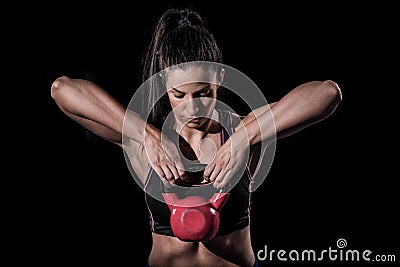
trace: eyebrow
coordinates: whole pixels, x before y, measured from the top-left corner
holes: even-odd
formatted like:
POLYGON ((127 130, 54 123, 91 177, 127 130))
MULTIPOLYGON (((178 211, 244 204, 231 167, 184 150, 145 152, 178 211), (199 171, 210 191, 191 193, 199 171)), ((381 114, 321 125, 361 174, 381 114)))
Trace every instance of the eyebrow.
MULTIPOLYGON (((206 90, 211 86, 209 85, 208 85, 203 88, 195 92, 196 93, 202 92, 206 90)), ((171 87, 171 89, 177 92, 182 94, 186 94, 186 93, 179 90, 173 87, 171 87)))

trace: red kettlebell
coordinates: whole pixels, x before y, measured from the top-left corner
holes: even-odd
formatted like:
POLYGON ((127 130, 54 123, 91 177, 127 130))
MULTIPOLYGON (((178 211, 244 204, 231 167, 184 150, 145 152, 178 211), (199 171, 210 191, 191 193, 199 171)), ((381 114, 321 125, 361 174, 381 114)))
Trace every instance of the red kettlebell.
POLYGON ((176 237, 183 241, 208 241, 215 237, 218 230, 220 222, 219 211, 223 206, 228 198, 229 193, 218 192, 213 194, 210 199, 200 196, 193 195, 182 198, 180 198, 174 193, 162 193, 165 200, 171 212, 170 219, 171 228, 176 237))

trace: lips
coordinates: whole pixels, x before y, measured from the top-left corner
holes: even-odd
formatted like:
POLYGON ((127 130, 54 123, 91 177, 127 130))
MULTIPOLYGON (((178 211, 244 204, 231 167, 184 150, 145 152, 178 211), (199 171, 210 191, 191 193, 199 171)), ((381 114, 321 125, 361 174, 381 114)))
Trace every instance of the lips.
POLYGON ((188 121, 190 123, 197 123, 201 121, 201 118, 189 118, 188 121))

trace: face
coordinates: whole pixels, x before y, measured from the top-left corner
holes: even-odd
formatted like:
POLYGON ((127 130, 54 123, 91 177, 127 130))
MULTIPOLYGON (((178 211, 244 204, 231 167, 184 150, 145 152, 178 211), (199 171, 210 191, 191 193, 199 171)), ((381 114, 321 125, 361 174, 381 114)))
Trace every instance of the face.
POLYGON ((199 68, 193 67, 186 70, 171 70, 167 76, 167 93, 176 121, 181 123, 187 127, 192 128, 199 128, 210 118, 215 107, 217 96, 217 91, 223 77, 223 71, 217 76, 215 72, 212 74, 199 70, 199 68))

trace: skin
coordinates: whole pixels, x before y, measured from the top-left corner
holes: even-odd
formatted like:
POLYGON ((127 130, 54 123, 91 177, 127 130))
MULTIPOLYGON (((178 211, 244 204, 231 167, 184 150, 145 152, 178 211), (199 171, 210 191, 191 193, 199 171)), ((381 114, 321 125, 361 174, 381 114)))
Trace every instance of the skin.
POLYGON ((210 77, 201 77, 203 72, 197 68, 193 67, 188 70, 176 70, 171 73, 167 73, 167 80, 166 85, 168 98, 173 111, 174 120, 176 124, 175 127, 180 136, 182 141, 180 143, 182 152, 187 151, 182 155, 185 160, 193 161, 207 164, 214 160, 217 148, 221 146, 220 141, 220 128, 217 123, 218 115, 215 109, 218 88, 223 79, 224 73, 223 69, 217 78, 215 74, 210 77), (210 83, 202 82, 187 82, 187 80, 191 81, 210 80, 210 83))
MULTIPOLYGON (((189 120, 197 117, 202 111, 213 117, 214 104, 218 91, 218 84, 223 78, 223 73, 216 77, 216 83, 192 83, 175 86, 179 82, 172 80, 179 77, 170 73, 167 84, 167 94, 174 112, 176 126, 183 142, 180 150, 166 138, 166 151, 161 141, 163 134, 154 127, 144 122, 134 114, 128 113, 125 133, 128 137, 126 142, 122 143, 122 134, 126 109, 102 88, 91 82, 80 79, 72 79, 64 76, 56 79, 51 86, 51 95, 61 110, 72 119, 92 132, 124 149, 130 158, 133 168, 143 182, 145 178, 147 166, 151 165, 165 184, 178 182, 185 179, 180 151, 184 157, 209 164, 204 173, 204 179, 213 182, 215 187, 222 187, 236 171, 235 167, 242 161, 245 150, 250 148, 242 145, 245 137, 252 148, 262 140, 266 140, 275 134, 280 138, 293 134, 328 117, 334 111, 341 100, 341 93, 337 84, 331 81, 314 81, 300 85, 292 90, 280 100, 268 106, 261 107, 247 115, 236 127, 236 132, 222 145, 220 141, 220 130, 213 120, 189 120)), ((254 264, 255 258, 251 243, 250 226, 223 236, 218 236, 207 242, 183 242, 176 238, 152 233, 153 242, 149 260, 150 266, 214 266, 225 267, 242 266, 246 267, 254 264)), ((253 167, 258 159, 253 149, 248 164, 253 167)))

